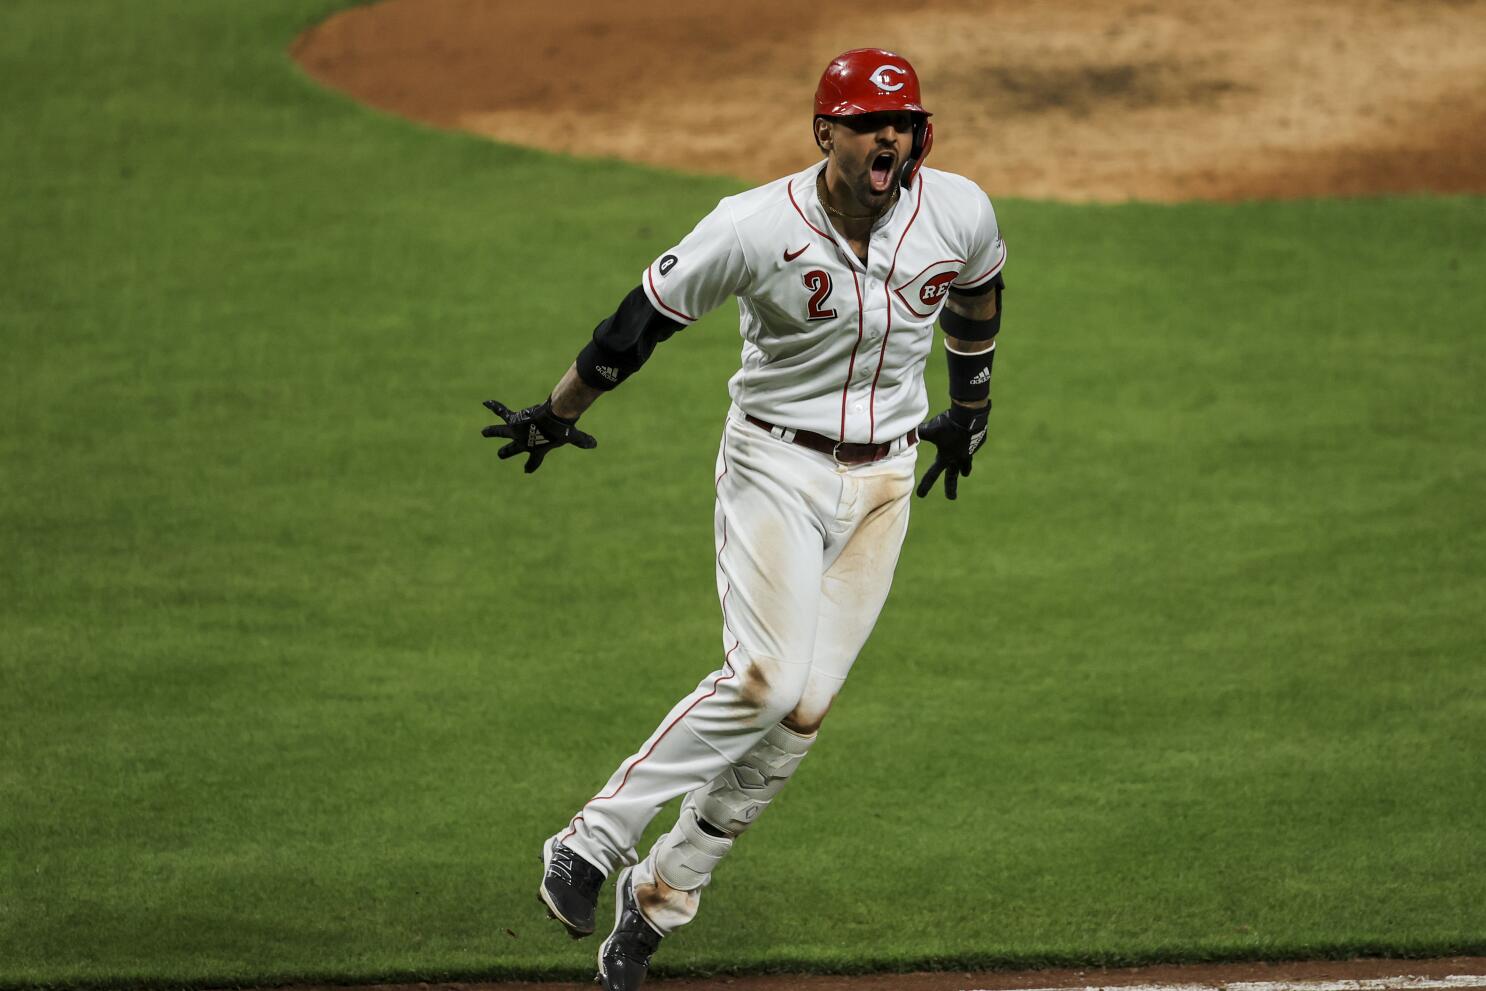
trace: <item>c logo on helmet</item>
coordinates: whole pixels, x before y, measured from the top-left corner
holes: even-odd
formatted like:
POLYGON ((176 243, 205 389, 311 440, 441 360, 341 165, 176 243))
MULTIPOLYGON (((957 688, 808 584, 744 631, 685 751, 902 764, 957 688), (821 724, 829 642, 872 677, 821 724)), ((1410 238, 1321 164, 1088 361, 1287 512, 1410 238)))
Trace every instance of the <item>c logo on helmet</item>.
POLYGON ((902 81, 896 82, 889 82, 889 73, 894 73, 902 76, 906 75, 906 70, 895 65, 885 64, 875 69, 870 78, 879 89, 885 92, 895 92, 902 89, 905 85, 902 81))

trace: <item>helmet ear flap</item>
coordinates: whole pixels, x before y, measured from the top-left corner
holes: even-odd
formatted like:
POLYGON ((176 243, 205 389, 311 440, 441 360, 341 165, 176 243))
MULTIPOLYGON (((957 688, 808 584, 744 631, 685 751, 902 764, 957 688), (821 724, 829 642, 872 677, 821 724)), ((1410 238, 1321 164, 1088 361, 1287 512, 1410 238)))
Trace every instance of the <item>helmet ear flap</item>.
POLYGON ((915 121, 912 146, 910 154, 901 171, 901 183, 905 189, 910 188, 922 164, 932 147, 933 141, 933 124, 924 117, 915 121))

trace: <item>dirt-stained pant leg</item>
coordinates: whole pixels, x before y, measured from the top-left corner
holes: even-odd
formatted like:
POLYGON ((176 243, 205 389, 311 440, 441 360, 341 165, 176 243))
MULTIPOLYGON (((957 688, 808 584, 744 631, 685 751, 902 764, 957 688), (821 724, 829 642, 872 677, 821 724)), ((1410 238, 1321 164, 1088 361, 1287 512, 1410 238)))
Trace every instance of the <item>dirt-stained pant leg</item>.
POLYGON ((827 544, 845 484, 833 464, 730 415, 717 461, 715 531, 718 591, 722 607, 724 664, 673 707, 644 744, 622 764, 558 837, 605 872, 636 861, 635 843, 665 802, 703 786, 744 757, 765 734, 798 705, 810 677, 827 544))
POLYGON ((837 507, 828 521, 815 638, 809 672, 801 699, 787 715, 788 723, 772 727, 747 754, 712 781, 688 795, 675 826, 658 841, 633 874, 636 894, 649 920, 663 932, 671 932, 695 918, 702 889, 739 834, 750 826, 782 788, 814 742, 817 731, 885 604, 907 527, 915 464, 912 448, 896 457, 874 464, 844 470, 837 507), (699 819, 728 832, 719 838, 699 828, 699 819))
POLYGON ((841 510, 858 521, 844 540, 827 543, 826 570, 821 580, 816 632, 810 671, 799 703, 785 718, 798 733, 813 733, 819 728, 856 659, 868 639, 886 601, 907 529, 917 460, 912 448, 895 457, 853 470, 849 475, 851 506, 841 510))

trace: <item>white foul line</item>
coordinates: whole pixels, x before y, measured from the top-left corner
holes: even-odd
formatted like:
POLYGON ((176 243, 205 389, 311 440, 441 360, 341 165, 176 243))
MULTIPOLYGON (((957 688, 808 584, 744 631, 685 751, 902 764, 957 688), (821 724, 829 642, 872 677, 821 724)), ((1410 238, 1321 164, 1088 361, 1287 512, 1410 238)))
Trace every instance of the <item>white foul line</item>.
POLYGON ((1486 975, 1455 975, 1436 979, 1405 976, 1361 980, 1311 981, 1225 982, 1162 984, 1135 984, 1131 985, 1022 989, 1016 991, 1432 991, 1436 989, 1461 989, 1486 988, 1486 975))

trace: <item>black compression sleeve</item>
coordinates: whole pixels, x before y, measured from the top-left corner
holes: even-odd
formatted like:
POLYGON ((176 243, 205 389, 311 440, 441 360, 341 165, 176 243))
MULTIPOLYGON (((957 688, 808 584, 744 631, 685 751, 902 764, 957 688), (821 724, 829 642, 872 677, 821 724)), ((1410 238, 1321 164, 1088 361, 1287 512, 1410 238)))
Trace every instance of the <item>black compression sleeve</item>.
POLYGON ((949 392, 952 399, 964 403, 971 403, 990 399, 990 382, 995 353, 994 341, 990 347, 975 353, 958 352, 945 345, 949 374, 949 392))
POLYGON ((640 368, 650 356, 656 346, 669 338, 685 325, 664 316, 655 309, 639 285, 624 298, 614 314, 597 324, 591 340, 579 354, 576 363, 578 374, 587 385, 603 391, 611 390, 640 368))

